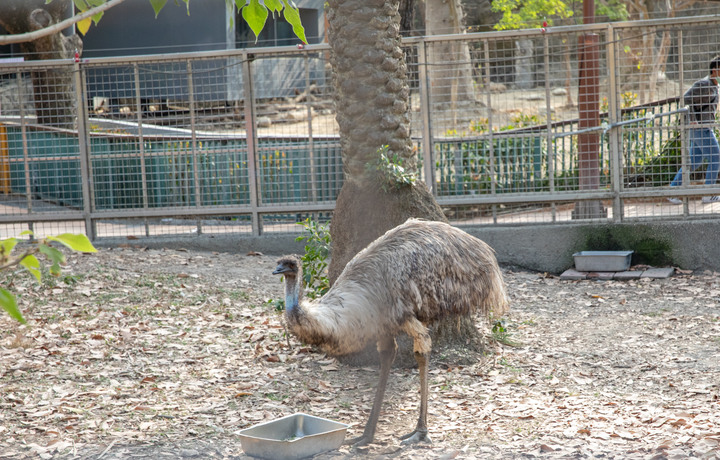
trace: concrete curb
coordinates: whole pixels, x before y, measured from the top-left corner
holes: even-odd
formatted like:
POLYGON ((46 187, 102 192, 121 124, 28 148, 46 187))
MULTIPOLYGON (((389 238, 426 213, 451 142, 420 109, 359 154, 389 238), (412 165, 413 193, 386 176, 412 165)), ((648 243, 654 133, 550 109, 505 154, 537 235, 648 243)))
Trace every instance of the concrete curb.
POLYGON ((644 278, 649 279, 663 279, 671 277, 674 273, 675 269, 671 267, 665 268, 651 268, 643 270, 631 270, 619 272, 581 272, 574 269, 568 269, 560 275, 560 280, 601 280, 599 281, 612 280, 624 281, 644 278))

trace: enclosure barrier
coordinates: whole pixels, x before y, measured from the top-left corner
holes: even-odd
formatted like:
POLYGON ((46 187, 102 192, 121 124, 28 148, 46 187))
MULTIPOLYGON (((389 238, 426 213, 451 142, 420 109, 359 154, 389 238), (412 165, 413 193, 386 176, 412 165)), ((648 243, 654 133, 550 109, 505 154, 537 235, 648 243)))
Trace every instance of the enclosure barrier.
MULTIPOLYGON (((39 236, 66 231, 84 232, 93 238, 212 233, 259 234, 300 231, 296 224, 309 216, 329 220, 343 179, 339 134, 335 119, 326 45, 310 45, 301 50, 294 47, 260 48, 182 54, 0 64, 0 237, 14 236, 29 228, 39 236)), ((668 187, 680 165, 689 165, 682 94, 694 81, 707 75, 707 64, 720 47, 720 16, 687 18, 403 39, 408 65, 413 140, 421 163, 419 173, 454 224, 495 225, 695 219, 718 217, 720 204, 702 204, 700 196, 720 195, 718 184, 704 185, 704 172, 684 169, 683 186, 668 187), (587 84, 578 69, 588 68, 587 36, 597 37, 597 84, 587 84), (667 202, 667 197, 685 198, 679 207, 667 202), (580 105, 589 99, 591 118, 580 105), (588 152, 585 140, 594 139, 588 152)))

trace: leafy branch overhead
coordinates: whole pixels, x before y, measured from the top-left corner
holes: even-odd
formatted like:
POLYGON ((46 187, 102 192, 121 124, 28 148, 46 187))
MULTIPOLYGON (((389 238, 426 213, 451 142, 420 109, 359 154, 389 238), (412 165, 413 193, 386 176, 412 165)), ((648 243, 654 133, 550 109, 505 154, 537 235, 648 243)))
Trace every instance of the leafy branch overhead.
MULTIPOLYGON (((256 42, 267 21, 269 14, 281 14, 292 27, 295 34, 303 43, 307 43, 305 32, 300 19, 299 8, 290 0, 225 0, 227 8, 237 7, 242 16, 256 36, 256 42)), ((74 5, 78 12, 74 17, 43 29, 45 35, 55 33, 73 24, 77 24, 77 28, 82 35, 86 34, 93 23, 97 25, 103 17, 105 11, 125 1, 126 0, 73 0, 74 5)), ((33 40, 43 35, 42 31, 36 31, 26 37, 0 37, 0 44, 5 44, 33 40)), ((156 18, 168 2, 167 0, 148 0, 154 11, 156 18)), ((189 15, 190 13, 190 0, 182 0, 185 4, 189 15)), ((47 5, 54 0, 45 0, 47 5)))
MULTIPOLYGON (((492 5, 492 11, 502 13, 502 17, 494 27, 497 30, 507 30, 543 27, 553 25, 554 20, 566 20, 576 15, 574 9, 582 4, 571 3, 561 0, 493 0, 492 5)), ((603 17, 610 21, 623 20, 627 19, 628 13, 625 3, 620 0, 598 0, 595 4, 595 15, 603 17)))
MULTIPOLYGON (((20 240, 16 238, 10 238, 0 241, 0 271, 8 270, 19 265, 35 277, 38 282, 42 282, 42 264, 36 255, 41 254, 50 262, 49 271, 52 276, 59 276, 61 272, 60 266, 65 263, 65 255, 58 249, 50 245, 53 242, 60 243, 74 251, 89 253, 97 251, 85 235, 65 233, 55 236, 49 236, 41 240, 35 245, 27 249, 18 255, 12 254, 20 240)), ((26 322, 19 309, 14 294, 4 287, 0 287, 0 306, 13 318, 23 324, 26 322)), ((24 231, 21 236, 32 235, 32 231, 24 231)))
POLYGON ((292 1, 286 0, 265 0, 263 5, 259 0, 249 0, 246 4, 245 0, 235 0, 236 6, 241 12, 242 16, 254 33, 256 37, 256 43, 260 34, 264 27, 269 14, 277 12, 278 16, 282 13, 286 21, 291 25, 296 36, 306 44, 307 41, 304 30, 300 19, 299 10, 292 1))

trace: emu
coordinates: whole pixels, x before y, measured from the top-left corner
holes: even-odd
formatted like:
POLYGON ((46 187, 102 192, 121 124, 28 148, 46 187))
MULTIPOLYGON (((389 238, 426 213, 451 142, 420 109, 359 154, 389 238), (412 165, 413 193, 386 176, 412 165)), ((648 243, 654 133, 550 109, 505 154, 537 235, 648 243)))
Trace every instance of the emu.
POLYGON ((296 256, 285 256, 279 259, 273 274, 282 274, 285 279, 285 317, 290 331, 305 343, 316 345, 332 356, 362 351, 369 342, 376 342, 380 360, 380 376, 371 412, 362 435, 347 443, 364 446, 373 440, 391 366, 396 354, 396 336, 403 332, 412 338, 414 355, 419 368, 420 398, 419 416, 415 430, 401 438, 405 444, 423 441, 430 442, 427 425, 428 385, 428 364, 431 342, 428 326, 442 318, 465 315, 478 311, 484 314, 503 315, 509 306, 504 282, 493 251, 486 243, 446 223, 410 219, 372 242, 349 262, 328 292, 321 298, 310 301, 302 299, 302 263, 296 256))

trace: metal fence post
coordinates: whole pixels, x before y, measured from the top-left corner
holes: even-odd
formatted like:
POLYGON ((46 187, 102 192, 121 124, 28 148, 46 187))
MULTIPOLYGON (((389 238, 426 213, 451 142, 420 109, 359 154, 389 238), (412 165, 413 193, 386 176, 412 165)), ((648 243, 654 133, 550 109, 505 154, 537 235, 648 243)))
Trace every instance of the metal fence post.
POLYGON ((74 62, 73 67, 75 86, 77 110, 77 126, 81 179, 81 186, 83 201, 83 215, 85 222, 86 234, 89 239, 94 240, 96 237, 96 231, 92 215, 94 207, 94 198, 92 176, 92 167, 90 155, 90 149, 88 141, 88 120, 87 105, 85 101, 84 72, 81 67, 81 62, 74 62))
MULTIPOLYGON (((196 111, 194 95, 194 87, 192 65, 192 61, 188 60, 186 64, 188 87, 189 108, 190 114, 191 136, 193 167, 193 180, 195 200, 195 206, 198 208, 202 207, 202 194, 200 184, 200 173, 198 163, 198 148, 196 126, 196 111)), ((198 235, 202 233, 202 219, 199 217, 196 222, 197 230, 198 235)))
MULTIPOLYGON (((687 138, 687 123, 688 117, 683 113, 680 118, 681 159, 682 177, 682 185, 686 188, 690 183, 690 171, 689 144, 687 138)), ((678 37, 679 63, 679 75, 681 92, 684 87, 684 65, 683 38, 684 38, 682 30, 678 30, 678 37)), ((683 200, 683 215, 689 216, 688 200, 683 200)), ((679 106, 685 106, 683 94, 680 94, 679 106)))
MULTIPOLYGON (((20 123, 22 144, 25 186, 27 209, 28 214, 33 214, 32 189, 32 179, 30 171, 30 165, 27 133, 26 118, 24 106, 24 97, 22 81, 22 74, 19 70, 16 75, 16 79, 18 82, 18 94, 20 118, 20 123)), ((33 222, 29 222, 28 225, 29 230, 34 231, 33 222)))
MULTIPOLYGON (((143 115, 142 102, 140 92, 140 85, 139 66, 135 62, 133 66, 134 72, 135 96, 135 100, 138 128, 138 141, 141 170, 141 179, 142 195, 143 209, 148 209, 149 205, 148 192, 148 183, 145 150, 143 131, 143 115)), ((146 236, 150 236, 150 230, 147 217, 144 217, 145 231, 146 236)))
MULTIPOLYGON (((619 132, 623 127, 612 127, 609 132, 609 143, 611 178, 611 189, 613 192, 613 221, 618 222, 622 221, 624 216, 624 209, 621 194, 623 187, 623 176, 622 172, 624 167, 623 154, 621 144, 622 137, 619 132)), ((607 47, 608 91, 609 98, 608 105, 608 122, 609 126, 613 126, 618 120, 618 95, 620 90, 616 76, 615 36, 615 32, 612 24, 608 24, 607 35, 607 47)))
POLYGON ((310 89, 310 69, 309 54, 306 50, 304 53, 305 73, 305 77, 306 105, 308 121, 308 143, 310 176, 311 192, 311 196, 313 203, 316 203, 318 199, 316 175, 315 153, 314 148, 313 131, 312 127, 313 117, 310 89))
POLYGON ((422 125, 422 131, 423 170, 425 178, 425 182, 431 193, 437 198, 437 190, 435 178, 435 162, 434 157, 431 120, 430 119, 430 100, 426 51, 426 45, 425 41, 421 39, 417 44, 418 66, 418 74, 420 94, 420 105, 422 125))
MULTIPOLYGON (((547 173, 549 180, 549 191, 554 192, 555 185, 554 180, 554 159, 555 153, 554 148, 552 128, 552 109, 550 83, 551 78, 550 74, 549 43, 549 38, 546 33, 543 38, 545 94, 546 102, 546 139, 547 145, 546 149, 547 159, 547 173)), ((556 220, 556 205, 553 201, 551 204, 551 218, 554 223, 556 220)))
MULTIPOLYGON (((491 182, 490 194, 493 196, 497 194, 497 180, 493 128, 493 117, 491 85, 489 40, 483 40, 484 47, 484 64, 485 84, 488 125, 488 139, 489 171, 491 182)), ((497 223, 497 205, 493 204, 492 211, 493 223, 497 223)))
POLYGON ((257 160, 256 135, 254 112, 254 97, 252 81, 251 60, 255 58, 246 51, 243 51, 242 69, 243 77, 244 109, 247 152, 248 175, 250 198, 252 235, 259 236, 261 232, 260 217, 258 209, 260 203, 257 179, 257 169, 258 165, 257 160))

